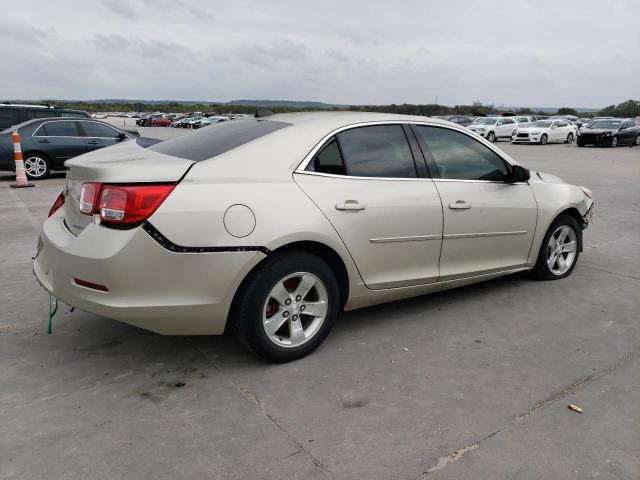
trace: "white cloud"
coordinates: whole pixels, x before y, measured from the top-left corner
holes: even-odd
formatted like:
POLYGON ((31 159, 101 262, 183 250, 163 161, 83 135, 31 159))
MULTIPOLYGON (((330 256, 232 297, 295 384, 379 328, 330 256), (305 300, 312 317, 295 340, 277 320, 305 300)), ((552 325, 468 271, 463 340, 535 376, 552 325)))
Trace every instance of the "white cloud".
POLYGON ((0 35, 6 55, 2 62, 9 66, 0 77, 0 90, 4 98, 38 99, 45 98, 93 99, 102 98, 214 100, 249 98, 315 100, 339 103, 431 103, 437 98, 443 104, 470 103, 475 100, 525 106, 602 106, 638 97, 640 30, 637 26, 640 4, 637 0, 610 0, 605 5, 596 0, 498 0, 476 3, 464 0, 391 2, 378 0, 308 2, 245 0, 228 1, 158 0, 88 2, 76 0, 61 3, 44 0, 23 0, 0 18, 0 35))

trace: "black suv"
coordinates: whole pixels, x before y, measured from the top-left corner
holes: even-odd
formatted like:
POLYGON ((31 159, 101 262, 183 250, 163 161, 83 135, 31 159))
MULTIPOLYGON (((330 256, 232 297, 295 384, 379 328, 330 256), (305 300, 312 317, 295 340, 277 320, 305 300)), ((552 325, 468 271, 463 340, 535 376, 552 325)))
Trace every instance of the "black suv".
POLYGON ((89 113, 78 110, 72 110, 57 108, 46 105, 26 105, 6 103, 0 103, 0 131, 5 129, 32 119, 56 117, 81 118, 91 118, 89 113))

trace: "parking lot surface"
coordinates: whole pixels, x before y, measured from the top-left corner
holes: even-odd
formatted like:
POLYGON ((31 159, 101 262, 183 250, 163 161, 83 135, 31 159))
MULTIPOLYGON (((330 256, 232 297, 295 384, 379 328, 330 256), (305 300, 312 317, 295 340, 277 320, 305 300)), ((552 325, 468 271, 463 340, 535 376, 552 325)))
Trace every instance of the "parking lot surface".
MULTIPOLYGON (((233 337, 164 337, 62 305, 53 322, 53 335, 45 334, 49 299, 30 272, 38 230, 63 183, 64 174, 56 174, 31 189, 10 190, 12 175, 0 175, 1 266, 2 306, 0 313, 0 479, 78 478, 231 479, 536 479, 640 479, 640 148, 579 148, 574 145, 513 145, 502 141, 498 145, 529 169, 544 171, 593 189, 596 205, 595 222, 585 231, 585 248, 572 275, 561 281, 537 282, 523 274, 405 301, 341 314, 330 337, 314 354, 290 364, 268 365, 242 348, 233 337), (568 403, 583 407, 584 414, 567 409, 568 403)), ((142 135, 161 138, 186 132, 168 128, 145 128, 142 135)))

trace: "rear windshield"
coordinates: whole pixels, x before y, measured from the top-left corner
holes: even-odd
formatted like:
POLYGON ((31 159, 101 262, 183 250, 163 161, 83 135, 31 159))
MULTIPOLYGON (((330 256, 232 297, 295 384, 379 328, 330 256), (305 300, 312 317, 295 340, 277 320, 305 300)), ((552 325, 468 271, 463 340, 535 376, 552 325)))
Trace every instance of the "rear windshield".
POLYGON ((269 120, 253 119, 244 119, 212 124, 192 134, 165 141, 149 147, 149 150, 194 161, 201 161, 217 156, 261 137, 290 125, 287 123, 269 120))

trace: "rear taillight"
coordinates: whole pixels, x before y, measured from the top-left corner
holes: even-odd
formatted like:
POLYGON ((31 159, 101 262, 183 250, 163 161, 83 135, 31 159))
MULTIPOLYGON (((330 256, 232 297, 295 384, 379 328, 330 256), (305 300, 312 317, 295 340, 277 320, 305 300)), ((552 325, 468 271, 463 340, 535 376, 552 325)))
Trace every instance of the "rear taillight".
POLYGON ((106 225, 116 225, 131 226, 140 223, 150 217, 166 198, 176 185, 174 184, 117 185, 93 183, 86 183, 82 185, 80 200, 80 211, 88 215, 99 214, 102 223, 106 225))
POLYGON ((81 188, 80 198, 79 203, 79 208, 82 214, 91 215, 94 213, 96 204, 100 190, 101 184, 99 183, 84 183, 81 188))
POLYGON ((48 217, 50 217, 65 204, 65 200, 63 192, 60 192, 60 193, 54 202, 48 213, 48 217))

